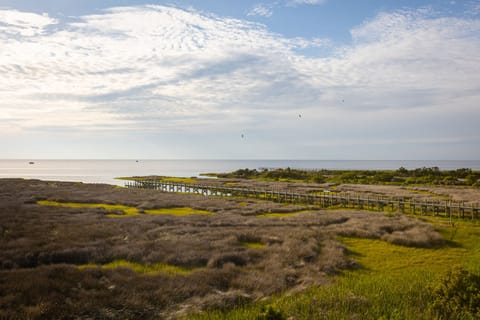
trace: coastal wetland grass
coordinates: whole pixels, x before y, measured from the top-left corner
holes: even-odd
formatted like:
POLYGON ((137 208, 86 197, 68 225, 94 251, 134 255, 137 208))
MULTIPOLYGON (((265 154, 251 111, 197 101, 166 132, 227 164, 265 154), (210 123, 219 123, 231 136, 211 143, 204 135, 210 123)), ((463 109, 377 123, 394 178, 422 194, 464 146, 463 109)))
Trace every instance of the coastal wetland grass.
MULTIPOLYGON (((119 205, 95 203, 88 203, 66 202, 61 202, 45 200, 40 200, 36 203, 44 206, 52 206, 72 208, 102 208, 108 211, 123 211, 125 216, 133 216, 139 214, 137 208, 127 206, 123 205, 119 205)), ((121 215, 116 215, 119 216, 121 215)))
MULTIPOLYGON (((45 206, 53 206, 73 208, 102 208, 108 211, 113 212, 123 212, 123 214, 113 213, 107 214, 107 216, 112 218, 125 217, 137 216, 142 215, 137 208, 129 206, 97 203, 88 203, 66 202, 62 202, 43 200, 38 200, 37 204, 45 206)), ((215 213, 209 211, 203 210, 199 210, 188 207, 182 207, 178 208, 165 208, 151 209, 143 210, 143 214, 154 215, 188 216, 189 215, 210 215, 215 213)))
MULTIPOLYGON (((198 183, 198 179, 191 177, 193 178, 183 177, 174 177, 158 176, 154 176, 156 177, 152 177, 157 181, 169 182, 180 183, 191 184, 198 183)), ((146 177, 118 177, 114 179, 120 180, 131 181, 144 181, 146 177)))
POLYGON ((288 212, 275 212, 260 214, 256 215, 256 217, 261 218, 285 218, 298 215, 303 213, 312 212, 308 210, 298 210, 300 211, 288 212))
POLYGON ((423 189, 421 189, 418 187, 408 187, 405 189, 412 193, 416 194, 425 195, 429 197, 430 198, 442 200, 450 200, 453 198, 450 196, 444 195, 436 193, 435 192, 423 189))
POLYGON ((329 284, 324 286, 314 286, 300 292, 278 294, 255 304, 240 306, 229 311, 215 311, 189 316, 188 319, 254 319, 265 307, 270 306, 288 318, 297 319, 352 319, 356 318, 369 319, 433 319, 438 317, 431 308, 433 300, 432 289, 447 272, 459 266, 478 274, 480 270, 480 225, 477 221, 457 220, 453 226, 447 218, 435 217, 426 218, 447 240, 454 233, 454 238, 442 246, 427 248, 409 247, 392 244, 381 240, 339 236, 338 239, 348 248, 348 255, 358 262, 359 268, 346 270, 338 274, 330 276, 329 284))
POLYGON ((260 242, 251 242, 242 241, 241 240, 240 245, 245 247, 247 248, 256 249, 263 249, 267 246, 266 245, 260 242))
POLYGON ((147 275, 152 275, 161 274, 174 276, 175 275, 188 275, 192 273, 193 269, 171 265, 164 263, 154 263, 145 265, 129 261, 123 259, 119 259, 108 263, 100 265, 94 263, 90 263, 85 265, 80 265, 77 267, 81 270, 87 268, 99 268, 108 269, 127 268, 132 270, 137 273, 147 275))
MULTIPOLYGON (((136 207, 134 207, 123 205, 99 203, 60 202, 44 200, 40 200, 36 203, 43 206, 51 206, 73 208, 102 208, 113 213, 106 214, 108 217, 117 218, 137 216, 144 214, 153 215, 167 215, 181 217, 181 216, 198 215, 211 215, 216 213, 209 211, 196 209, 188 207, 170 208, 146 209, 141 213, 136 207), (123 212, 123 214, 119 214, 119 212, 123 212)), ((303 213, 311 212, 307 210, 299 210, 301 211, 287 212, 275 212, 256 215, 256 217, 263 218, 285 218, 303 213)), ((248 202, 241 202, 239 206, 246 206, 248 202)))
POLYGON ((432 289, 452 266, 458 265, 480 273, 480 224, 475 221, 402 214, 398 212, 368 212, 364 210, 319 210, 304 206, 284 207, 278 203, 173 194, 142 190, 117 189, 99 185, 48 184, 44 182, 5 181, 3 185, 3 196, 0 234, 2 266, 0 285, 8 295, 0 296, 0 318, 35 318, 29 310, 46 303, 49 308, 36 312, 44 318, 65 318, 69 315, 81 315, 103 319, 155 317, 197 319, 257 319, 268 310, 283 315, 282 319, 437 319, 430 307, 435 298, 432 289), (180 209, 190 207, 218 213, 210 216, 175 217, 171 214, 149 215, 147 211, 155 208, 180 209), (263 219, 254 217, 264 213, 293 214, 289 219, 263 219), (104 219, 106 215, 128 216, 124 208, 135 209, 134 219, 104 219), (63 304, 66 298, 76 302, 70 305, 63 304), (39 199, 57 200, 48 202, 39 199))
POLYGON ((187 207, 183 207, 181 208, 164 208, 158 209, 144 210, 145 213, 153 215, 167 215, 178 216, 199 215, 211 215, 215 213, 205 210, 199 210, 187 207))

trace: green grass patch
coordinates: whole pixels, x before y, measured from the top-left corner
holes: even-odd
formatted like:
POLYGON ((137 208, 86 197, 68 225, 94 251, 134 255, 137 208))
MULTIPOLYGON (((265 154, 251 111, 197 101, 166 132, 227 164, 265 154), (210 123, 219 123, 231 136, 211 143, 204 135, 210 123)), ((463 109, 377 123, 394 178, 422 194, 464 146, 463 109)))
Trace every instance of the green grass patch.
POLYGON ((238 185, 238 182, 224 182, 223 185, 226 186, 234 186, 238 185))
POLYGON ((163 181, 168 182, 185 183, 188 184, 193 184, 198 182, 198 180, 194 178, 173 177, 172 177, 163 177, 159 180, 163 181))
POLYGON ((362 271, 355 271, 356 274, 361 273, 382 273, 395 274, 393 273, 403 274, 406 270, 408 273, 420 270, 429 270, 435 272, 443 271, 446 266, 458 263, 466 255, 467 250, 461 247, 452 245, 440 248, 417 248, 407 247, 391 244, 385 241, 368 239, 354 238, 342 238, 341 240, 348 248, 352 252, 352 256, 362 265, 362 271), (433 260, 436 263, 432 264, 433 260))
POLYGON ((146 178, 145 177, 141 177, 135 176, 133 177, 115 177, 114 179, 118 180, 133 181, 142 181, 146 178))
POLYGON ((199 210, 187 207, 182 207, 180 208, 165 208, 157 209, 145 210, 145 213, 155 215, 168 215, 179 216, 198 215, 209 215, 214 214, 213 212, 204 210, 199 210))
POLYGON ((37 204, 47 206, 67 207, 72 208, 102 208, 108 211, 123 211, 125 215, 113 214, 108 214, 109 217, 117 217, 132 216, 139 215, 137 208, 123 205, 102 204, 98 203, 88 203, 66 202, 60 202, 44 200, 39 200, 41 201, 37 201, 37 204))
POLYGON ((265 244, 258 242, 240 242, 241 245, 248 248, 255 249, 263 249, 267 246, 265 244))
POLYGON ((264 214, 256 215, 256 217, 263 218, 285 218, 293 216, 307 212, 312 212, 310 211, 303 210, 301 211, 292 212, 280 213, 268 213, 264 214))
POLYGON ((146 177, 141 177, 136 176, 132 177, 120 177, 114 178, 118 180, 135 181, 148 181, 149 179, 158 181, 171 182, 179 183, 192 184, 196 183, 199 181, 195 178, 181 177, 168 177, 164 176, 146 177))
POLYGON ((140 264, 132 262, 125 260, 115 260, 109 263, 101 265, 94 264, 90 264, 78 266, 79 269, 91 268, 95 268, 99 267, 105 269, 127 268, 131 269, 135 272, 141 274, 151 275, 160 274, 164 274, 173 276, 176 275, 187 275, 192 273, 193 269, 170 265, 163 263, 157 263, 145 265, 140 264))
MULTIPOLYGON (((36 204, 47 206, 67 207, 72 208, 102 208, 108 211, 121 211, 125 213, 123 214, 111 213, 106 216, 114 218, 125 217, 138 216, 140 214, 137 208, 123 205, 102 204, 96 203, 88 203, 66 202, 58 202, 54 201, 40 200, 36 204)), ((165 208, 146 210, 144 212, 145 214, 156 215, 169 215, 176 216, 199 215, 209 215, 214 213, 212 212, 203 210, 199 210, 187 207, 182 207, 180 208, 165 208)))

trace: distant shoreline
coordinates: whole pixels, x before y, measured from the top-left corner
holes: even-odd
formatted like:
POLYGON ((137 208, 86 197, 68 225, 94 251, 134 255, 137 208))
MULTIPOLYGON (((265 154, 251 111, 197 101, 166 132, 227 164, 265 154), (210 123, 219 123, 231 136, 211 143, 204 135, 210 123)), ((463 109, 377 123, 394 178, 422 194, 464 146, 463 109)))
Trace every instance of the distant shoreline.
POLYGON ((309 170, 396 170, 402 167, 409 169, 427 167, 437 167, 441 170, 453 170, 463 168, 469 168, 473 170, 480 170, 480 160, 468 160, 464 161, 456 160, 423 161, 415 160, 144 160, 140 159, 128 160, 43 160, 33 159, 7 160, 0 160, 0 178, 21 178, 92 183, 105 183, 113 185, 124 185, 123 181, 118 180, 114 178, 129 176, 147 176, 151 175, 177 177, 198 177, 204 173, 227 173, 242 169, 258 169, 267 168, 271 169, 286 168, 309 170))

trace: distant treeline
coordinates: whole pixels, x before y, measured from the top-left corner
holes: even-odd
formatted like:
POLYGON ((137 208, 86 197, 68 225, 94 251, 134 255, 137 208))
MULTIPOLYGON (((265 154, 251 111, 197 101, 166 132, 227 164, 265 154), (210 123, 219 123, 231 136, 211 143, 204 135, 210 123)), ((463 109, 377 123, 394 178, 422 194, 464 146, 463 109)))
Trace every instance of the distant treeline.
POLYGON ((317 170, 306 170, 294 169, 289 168, 269 169, 240 169, 230 173, 216 174, 216 176, 223 178, 238 178, 268 180, 279 181, 294 181, 326 183, 378 184, 407 185, 444 185, 467 186, 480 187, 480 171, 474 171, 468 168, 464 168, 453 170, 441 170, 437 167, 426 167, 409 170, 403 167, 396 170, 329 170, 325 169, 317 170))

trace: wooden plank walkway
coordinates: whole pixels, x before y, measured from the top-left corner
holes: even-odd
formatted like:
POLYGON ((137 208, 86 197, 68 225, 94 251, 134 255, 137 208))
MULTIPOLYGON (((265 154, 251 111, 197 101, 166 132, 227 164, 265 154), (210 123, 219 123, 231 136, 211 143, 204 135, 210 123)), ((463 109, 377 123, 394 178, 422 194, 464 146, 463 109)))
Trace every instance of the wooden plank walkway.
POLYGON ((475 219, 479 219, 480 208, 479 204, 472 204, 468 205, 462 202, 449 200, 443 201, 420 201, 408 198, 398 198, 376 197, 358 195, 354 195, 346 193, 324 193, 320 194, 296 193, 263 189, 255 189, 244 187, 235 187, 217 186, 171 182, 150 179, 142 180, 129 181, 124 185, 128 188, 152 189, 168 192, 193 193, 208 196, 216 196, 229 197, 233 196, 280 202, 285 203, 318 205, 323 208, 330 208, 334 207, 382 211, 400 212, 404 213, 426 215, 438 215, 448 217, 464 218, 475 219))

